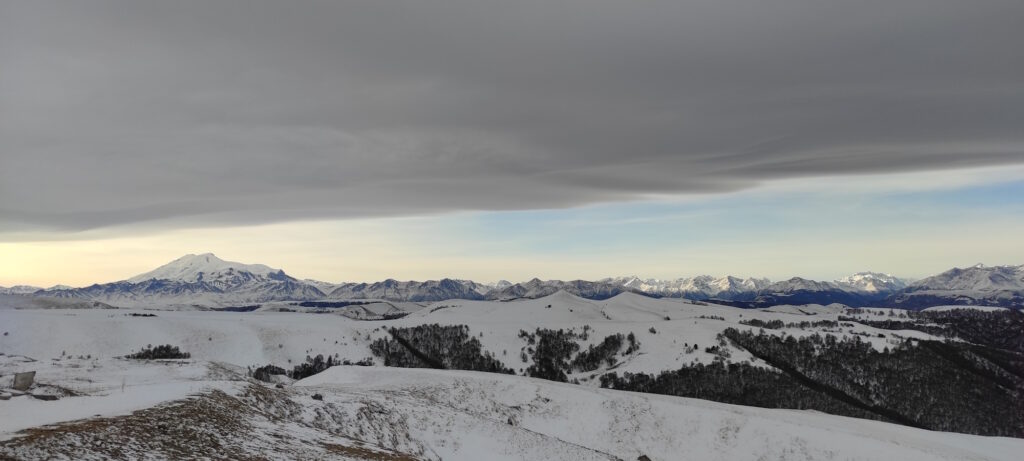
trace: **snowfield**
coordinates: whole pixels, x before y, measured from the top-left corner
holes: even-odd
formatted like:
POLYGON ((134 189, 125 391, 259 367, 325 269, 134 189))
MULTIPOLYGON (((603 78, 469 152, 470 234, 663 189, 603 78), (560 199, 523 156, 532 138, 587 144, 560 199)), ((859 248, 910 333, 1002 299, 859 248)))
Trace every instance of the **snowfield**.
POLYGON ((529 378, 472 372, 365 367, 336 367, 296 383, 297 387, 324 392, 326 403, 366 399, 403 410, 414 439, 428 442, 433 451, 444 459, 635 459, 643 454, 654 460, 688 459, 713 460, 767 459, 772 460, 878 459, 922 460, 951 459, 1015 459, 1024 441, 1005 438, 991 438, 932 432, 872 421, 827 415, 815 412, 751 408, 692 399, 589 388, 529 378))
MULTIPOLYGON (((244 367, 271 364, 287 367, 302 362, 307 355, 333 355, 354 361, 370 357, 369 342, 387 336, 386 327, 406 327, 432 323, 447 325, 467 325, 488 351, 514 369, 525 368, 532 362, 522 362, 518 354, 525 344, 518 334, 521 329, 532 333, 536 328, 592 330, 583 346, 600 343, 606 335, 634 333, 641 344, 641 352, 620 362, 615 371, 654 373, 693 362, 710 363, 716 357, 703 351, 705 347, 718 344, 716 337, 724 328, 754 329, 739 321, 778 319, 787 322, 835 320, 846 311, 839 306, 779 306, 764 310, 742 309, 674 299, 654 299, 626 292, 604 301, 587 300, 561 291, 547 297, 506 302, 453 300, 432 303, 400 319, 385 321, 364 321, 348 318, 344 313, 365 311, 363 306, 334 309, 322 314, 266 311, 244 312, 113 309, 0 309, 0 327, 11 335, 0 337, 0 352, 48 360, 61 357, 62 353, 106 358, 126 355, 150 344, 172 344, 192 354, 193 359, 226 362, 244 367), (686 353, 684 345, 699 345, 693 353, 686 353), (153 317, 133 317, 131 313, 157 315, 153 317)), ((880 350, 899 341, 896 336, 923 339, 932 337, 916 330, 888 331, 857 324, 835 330, 785 328, 778 332, 799 336, 827 331, 840 337, 857 334, 880 350)), ((759 363, 747 351, 731 347, 732 361, 759 363)), ((583 380, 607 370, 602 369, 577 378, 583 380)))
MULTIPOLYGON (((642 455, 654 460, 817 460, 840 459, 960 460, 1012 460, 1024 447, 1023 440, 932 432, 891 424, 804 411, 759 409, 691 399, 590 388, 530 378, 474 372, 345 366, 335 367, 283 389, 248 382, 239 374, 232 381, 198 380, 167 375, 169 383, 141 385, 123 395, 116 389, 107 397, 68 397, 52 402, 17 398, 0 404, 0 415, 5 422, 54 423, 61 415, 66 420, 118 414, 165 400, 183 399, 185 389, 198 393, 183 402, 228 401, 231 415, 203 415, 217 419, 240 415, 251 432, 231 447, 251 456, 276 453, 278 458, 365 459, 533 460, 538 459, 589 460, 634 460, 642 455), (363 447, 373 454, 390 453, 395 457, 354 456, 338 447, 363 447), (283 453, 275 438, 283 433, 302 443, 290 442, 283 453)), ((48 432, 11 433, 20 427, 5 423, 0 454, 16 455, 17 459, 103 459, 104 449, 82 451, 81 443, 99 440, 129 445, 123 454, 161 458, 160 446, 135 453, 131 447, 146 444, 141 438, 109 439, 109 432, 84 435, 76 430, 90 421, 50 427, 48 432)), ((159 417, 175 409, 174 402, 155 408, 159 417)), ((158 363, 150 366, 160 370, 173 369, 158 363)), ((202 369, 202 362, 182 366, 202 369)))
MULTIPOLYGON (((332 459, 624 459, 781 459, 967 459, 986 460, 1019 459, 1024 440, 927 431, 892 424, 807 411, 752 408, 693 399, 601 389, 594 378, 610 370, 653 373, 695 362, 710 363, 715 357, 703 348, 718 344, 716 335, 727 327, 757 330, 739 322, 752 320, 793 322, 835 320, 841 315, 888 316, 889 309, 854 314, 840 306, 779 306, 764 310, 748 310, 673 299, 654 299, 628 293, 598 302, 560 292, 544 298, 504 302, 456 300, 404 307, 419 309, 397 320, 367 321, 343 315, 347 308, 366 312, 366 306, 330 309, 328 313, 258 311, 242 312, 118 309, 0 308, 0 382, 6 388, 14 372, 37 371, 34 393, 60 396, 49 402, 23 395, 0 401, 0 458, 35 459, 174 458, 201 454, 218 446, 230 447, 221 457, 332 459), (590 330, 583 345, 599 343, 606 335, 634 333, 642 348, 613 367, 574 375, 583 385, 564 384, 524 377, 461 371, 341 366, 279 388, 247 378, 247 369, 269 364, 290 368, 317 353, 355 361, 370 357, 369 342, 387 335, 386 328, 427 324, 466 325, 487 351, 516 371, 531 365, 519 358, 524 342, 517 333, 538 328, 590 330), (118 358, 149 345, 172 344, 191 354, 190 359, 141 361, 118 358), (185 448, 175 441, 183 438, 198 441, 185 448), (147 439, 150 432, 172 434, 165 438, 147 439), (99 447, 124 447, 121 452, 102 451, 99 447)), ((858 335, 879 349, 907 337, 931 338, 923 332, 878 330, 858 323, 829 330, 785 328, 780 331, 794 336, 827 331, 838 336, 858 335)), ((743 350, 731 348, 730 361, 768 367, 743 350)))

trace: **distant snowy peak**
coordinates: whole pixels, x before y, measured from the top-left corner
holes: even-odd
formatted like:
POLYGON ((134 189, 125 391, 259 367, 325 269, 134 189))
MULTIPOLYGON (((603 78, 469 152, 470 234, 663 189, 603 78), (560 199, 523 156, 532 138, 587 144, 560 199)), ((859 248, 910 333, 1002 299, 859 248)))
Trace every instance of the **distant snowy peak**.
POLYGON ((127 280, 128 282, 137 283, 149 280, 166 280, 190 283, 209 282, 227 279, 252 278, 251 276, 274 278, 285 277, 284 272, 261 264, 245 264, 223 260, 210 253, 198 254, 200 255, 189 254, 177 259, 154 270, 138 275, 127 280))
POLYGON ((837 290, 843 289, 839 285, 831 282, 810 280, 799 277, 793 277, 788 280, 776 282, 760 290, 764 293, 789 293, 801 291, 817 292, 837 290))
POLYGON ((892 293, 904 289, 907 285, 905 281, 890 274, 879 273, 875 272, 859 272, 834 281, 839 285, 868 293, 881 293, 885 292, 892 293))
POLYGON ((711 286, 716 288, 723 292, 734 291, 756 291, 764 288, 771 284, 770 280, 766 278, 743 278, 731 276, 726 276, 712 281, 711 286))
POLYGON ((1024 308, 1024 266, 996 266, 990 267, 979 264, 965 268, 955 268, 937 275, 920 280, 910 284, 903 290, 891 298, 890 303, 896 307, 921 308, 942 305, 966 305, 997 306, 1015 308, 1024 308))
POLYGON ((478 286, 482 288, 486 291, 491 291, 496 289, 500 290, 508 287, 513 285, 513 283, 504 279, 492 282, 475 282, 478 286))
POLYGON ((714 298, 730 299, 748 297, 752 297, 754 293, 770 284, 769 279, 743 278, 731 276, 717 277, 706 275, 673 279, 645 279, 635 276, 606 278, 601 281, 656 296, 671 297, 714 298))
POLYGON ((25 285, 16 285, 8 288, 0 287, 0 294, 11 295, 25 295, 34 293, 43 289, 35 286, 25 285))
POLYGON ((916 309, 940 305, 982 305, 1024 308, 1024 266, 976 266, 953 269, 910 284, 892 275, 874 272, 861 272, 833 281, 818 281, 796 277, 772 283, 768 279, 705 275, 672 279, 641 278, 635 275, 597 280, 543 280, 536 278, 516 284, 503 280, 494 283, 478 283, 471 280, 447 279, 420 281, 399 281, 392 279, 371 283, 332 283, 291 278, 281 270, 261 264, 246 264, 222 260, 211 253, 186 255, 153 270, 122 281, 77 288, 57 286, 46 289, 28 286, 0 288, 0 293, 65 298, 80 298, 118 306, 165 305, 239 306, 272 301, 310 301, 328 299, 377 299, 393 301, 429 302, 453 299, 484 300, 505 300, 543 297, 562 291, 582 298, 603 300, 626 292, 650 296, 707 300, 742 307, 765 307, 784 304, 844 304, 851 307, 890 306, 916 309))
POLYGON ((313 284, 297 280, 287 275, 283 271, 260 264, 245 264, 223 260, 210 253, 181 257, 152 271, 122 281, 79 288, 57 287, 34 293, 38 296, 87 299, 117 306, 186 305, 215 306, 236 306, 269 301, 312 300, 323 298, 325 293, 313 284))
POLYGON ((484 294, 493 290, 484 285, 467 280, 445 279, 420 282, 416 281, 398 281, 391 278, 383 281, 371 283, 345 283, 337 285, 335 289, 327 293, 329 298, 338 299, 380 299, 396 301, 428 302, 452 299, 484 299, 484 294))
POLYGON ((551 295, 560 291, 583 298, 599 300, 607 299, 625 292, 633 292, 643 294, 649 294, 637 289, 604 280, 595 282, 582 280, 563 281, 559 280, 549 280, 545 281, 535 278, 528 281, 511 285, 501 289, 495 289, 486 294, 485 298, 495 300, 507 300, 521 298, 528 298, 535 299, 551 295))
POLYGON ((312 279, 305 279, 301 281, 306 284, 314 287, 324 293, 329 293, 340 286, 340 284, 328 282, 321 281, 312 279))
POLYGON ((981 264, 965 268, 955 268, 937 275, 920 280, 911 284, 907 288, 914 291, 927 290, 993 291, 1012 290, 1024 290, 1024 265, 1018 266, 985 266, 981 264))

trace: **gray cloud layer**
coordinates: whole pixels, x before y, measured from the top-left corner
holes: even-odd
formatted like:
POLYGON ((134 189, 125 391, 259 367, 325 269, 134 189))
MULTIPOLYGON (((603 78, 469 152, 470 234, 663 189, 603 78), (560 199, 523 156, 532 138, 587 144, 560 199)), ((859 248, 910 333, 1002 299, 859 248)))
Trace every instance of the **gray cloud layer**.
POLYGON ((842 0, 559 1, 145 2, 52 2, 34 0, 0 5, 0 231, 35 229, 75 230, 165 218, 206 223, 260 222, 286 219, 408 214, 463 209, 547 208, 632 198, 646 193, 727 191, 790 176, 951 168, 1024 162, 1024 26, 1024 3, 1019 0, 842 0))

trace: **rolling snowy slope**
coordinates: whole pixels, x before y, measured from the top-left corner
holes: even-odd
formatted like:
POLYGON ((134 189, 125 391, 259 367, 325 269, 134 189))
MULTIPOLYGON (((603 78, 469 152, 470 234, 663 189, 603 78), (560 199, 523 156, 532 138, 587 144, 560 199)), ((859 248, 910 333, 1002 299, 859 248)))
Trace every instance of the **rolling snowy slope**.
POLYGON ((525 460, 548 459, 575 460, 690 459, 713 460, 810 460, 833 459, 884 460, 1013 460, 1024 447, 1024 440, 932 432, 874 421, 833 416, 809 411, 759 409, 690 399, 589 388, 529 378, 472 372, 368 367, 336 367, 281 389, 249 381, 230 367, 210 362, 126 363, 105 359, 65 370, 59 381, 44 377, 44 383, 96 380, 102 383, 86 395, 64 397, 54 403, 19 397, 0 403, 0 454, 21 459, 89 459, 198 456, 213 450, 236 457, 312 458, 323 459, 525 460), (125 378, 131 384, 123 391, 116 385, 125 378), (80 418, 90 418, 61 425, 55 423, 80 418), (45 422, 48 428, 29 429, 45 422))
POLYGON ((1024 445, 1021 440, 943 434, 871 421, 831 416, 813 412, 751 408, 690 399, 594 389, 528 378, 468 372, 347 367, 337 367, 296 383, 297 387, 324 392, 326 404, 366 399, 405 414, 411 437, 426 444, 432 452, 444 459, 635 459, 644 455, 653 460, 695 459, 712 460, 768 459, 790 460, 865 459, 935 460, 940 459, 1012 459, 1024 445))
MULTIPOLYGON (((543 298, 508 301, 455 300, 433 303, 403 318, 384 321, 357 320, 341 314, 348 308, 318 309, 329 313, 280 312, 160 311, 129 309, 0 309, 0 381, 8 381, 14 372, 36 370, 37 390, 63 396, 54 402, 18 397, 0 404, 0 452, 19 459, 47 459, 87 447, 133 446, 139 458, 175 448, 116 427, 144 427, 231 445, 239 458, 274 452, 279 457, 350 459, 355 447, 423 459, 633 459, 643 455, 653 459, 1013 459, 1024 447, 1022 440, 924 431, 908 427, 807 411, 752 408, 684 398, 601 389, 595 376, 605 373, 657 373, 697 363, 710 364, 724 357, 704 350, 713 344, 728 351, 725 362, 774 369, 742 348, 719 342, 717 335, 726 328, 758 330, 741 322, 835 322, 841 315, 889 319, 889 309, 853 311, 842 306, 778 306, 763 310, 748 310, 677 299, 657 299, 626 292, 605 300, 589 300, 561 291, 543 298), (619 362, 568 376, 583 385, 564 384, 524 377, 471 372, 384 368, 375 356, 376 367, 338 366, 281 389, 247 380, 248 369, 269 364, 289 367, 317 354, 355 361, 371 357, 370 343, 388 336, 387 328, 432 324, 465 325, 486 351, 520 373, 534 358, 519 354, 526 345, 519 332, 543 328, 586 332, 580 346, 596 345, 610 334, 634 334, 640 345, 636 352, 618 354, 619 362), (189 360, 137 362, 117 358, 149 345, 173 344, 192 354, 189 360), (15 431, 98 414, 106 417, 21 439, 15 431), (205 421, 233 421, 249 438, 218 431, 205 421), (211 436, 194 434, 204 426, 211 436)), ((878 351, 913 339, 938 339, 918 330, 881 330, 855 322, 842 322, 842 327, 780 328, 772 331, 799 337, 825 331, 840 337, 854 337, 878 351)), ((388 309, 385 303, 370 303, 353 309, 388 309)), ((103 459, 107 453, 96 450, 91 458, 103 459)))
MULTIPOLYGON (((583 347, 598 343, 608 335, 633 333, 641 345, 640 352, 621 358, 614 371, 654 373, 692 363, 711 363, 717 357, 703 349, 718 343, 717 336, 726 327, 753 329, 739 322, 747 320, 780 320, 787 322, 837 320, 845 309, 808 306, 751 310, 689 302, 681 299, 658 299, 627 293, 602 301, 587 300, 561 291, 549 297, 506 302, 454 300, 433 303, 401 319, 385 321, 360 321, 342 315, 348 309, 363 310, 363 306, 327 310, 334 313, 271 312, 148 311, 117 309, 0 309, 0 326, 10 335, 0 336, 0 352, 47 360, 67 354, 110 357, 128 354, 150 344, 173 344, 191 353, 193 358, 250 366, 299 364, 309 355, 323 354, 356 361, 372 356, 368 346, 374 339, 387 337, 387 327, 409 327, 424 324, 467 325, 486 350, 517 371, 532 365, 532 359, 522 360, 519 353, 525 344, 518 331, 533 332, 536 328, 589 330, 589 338, 580 342, 583 347), (133 317, 132 313, 153 314, 157 317, 133 317), (688 352, 684 345, 698 346, 688 352)), ((878 350, 898 344, 901 338, 932 338, 924 333, 912 330, 890 331, 857 324, 834 333, 840 337, 861 336, 878 350)), ((749 361, 764 365, 746 351, 726 345, 733 362, 749 361)), ((604 368, 573 376, 585 384, 598 385, 592 377, 608 370, 604 368)), ((821 330, 792 328, 779 331, 799 337, 812 334, 821 330)))

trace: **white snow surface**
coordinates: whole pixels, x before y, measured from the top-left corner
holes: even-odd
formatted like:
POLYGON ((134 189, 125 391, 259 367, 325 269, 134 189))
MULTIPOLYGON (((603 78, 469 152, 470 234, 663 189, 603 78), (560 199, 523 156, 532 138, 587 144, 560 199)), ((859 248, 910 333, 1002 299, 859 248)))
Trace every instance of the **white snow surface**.
POLYGON ((323 394, 326 404, 342 405, 353 400, 368 399, 404 414, 412 438, 427 445, 440 459, 636 459, 643 454, 654 460, 825 460, 830 459, 951 460, 1015 459, 1024 445, 1024 440, 934 432, 874 421, 828 415, 809 411, 761 409, 683 398, 591 388, 521 377, 473 372, 369 367, 335 367, 294 384, 323 394))
POLYGON ((841 286, 848 287, 854 290, 869 293, 890 292, 895 292, 906 287, 906 282, 903 280, 890 274, 886 274, 874 272, 859 272, 834 281, 841 286))
MULTIPOLYGON (((257 311, 244 313, 197 311, 153 311, 133 309, 0 309, 0 383, 9 382, 14 372, 35 370, 42 388, 66 389, 79 394, 51 402, 19 397, 0 402, 0 439, 16 436, 19 429, 98 415, 120 414, 215 388, 232 393, 244 386, 244 367, 274 364, 289 368, 311 355, 322 354, 355 361, 370 357, 369 342, 386 335, 385 328, 433 323, 468 326, 487 351, 516 371, 530 365, 518 356, 524 344, 517 332, 539 328, 590 330, 585 347, 615 333, 634 333, 641 344, 640 352, 622 358, 613 371, 655 373, 694 362, 709 363, 715 358, 703 348, 717 344, 716 335, 727 327, 752 329, 738 322, 749 319, 799 321, 834 320, 851 312, 841 306, 779 306, 766 310, 747 310, 677 299, 655 299, 630 293, 596 302, 560 292, 547 297, 504 302, 455 300, 432 303, 403 318, 386 321, 362 321, 342 315, 345 308, 319 310, 327 313, 257 311), (193 355, 189 360, 140 362, 117 359, 147 345, 172 344, 193 355), (156 317, 137 317, 129 314, 152 314, 156 317)), ((308 425, 322 424, 325 412, 358 425, 361 408, 372 408, 409 436, 392 438, 394 427, 375 425, 348 428, 340 432, 393 450, 421 454, 427 459, 635 459, 643 453, 654 460, 667 459, 1015 459, 1024 449, 1024 440, 932 432, 890 424, 805 411, 750 408, 691 399, 600 389, 594 378, 610 369, 572 375, 583 385, 562 384, 522 377, 469 372, 396 369, 378 367, 336 367, 295 384, 308 425), (308 397, 316 391, 325 396, 321 404, 308 397)), ((885 331, 854 323, 834 330, 786 328, 768 333, 802 335, 825 332, 841 336, 859 334, 879 350, 903 337, 929 338, 918 331, 885 331)), ((742 350, 731 349, 731 361, 766 366, 742 350)), ((391 309, 386 303, 357 307, 367 312, 391 309)))
POLYGON ((1024 265, 1016 266, 986 266, 980 264, 967 268, 956 268, 912 283, 908 287, 917 291, 928 292, 938 292, 949 291, 971 293, 1001 291, 1024 291, 1024 265))
POLYGON ((149 272, 144 273, 128 279, 129 282, 137 283, 149 280, 167 280, 183 282, 189 282, 208 281, 229 272, 246 272, 259 276, 265 276, 281 271, 262 264, 245 264, 223 260, 210 253, 198 254, 200 255, 190 254, 186 255, 149 272))
POLYGON ((223 379, 210 371, 209 362, 177 361, 141 362, 95 358, 85 359, 67 357, 50 363, 28 362, 25 357, 0 355, 0 379, 6 386, 14 372, 37 371, 35 393, 62 394, 65 388, 81 395, 63 397, 56 402, 42 401, 24 395, 0 402, 0 440, 9 439, 22 429, 99 416, 116 416, 214 389, 234 393, 243 386, 243 382, 223 379))
MULTIPOLYGON (((276 312, 276 306, 254 312, 190 311, 155 311, 131 309, 0 309, 0 329, 11 333, 0 337, 0 352, 23 355, 43 360, 60 357, 62 352, 103 357, 120 356, 136 351, 148 344, 173 344, 191 353, 193 358, 250 366, 298 364, 308 355, 324 354, 357 361, 371 356, 368 345, 374 339, 387 336, 386 327, 409 327, 424 324, 467 325, 488 352, 517 371, 530 365, 518 356, 526 344, 518 335, 520 330, 532 332, 538 328, 582 330, 585 325, 589 327, 589 337, 581 346, 600 343, 607 335, 633 333, 641 344, 640 352, 621 358, 614 371, 655 373, 693 363, 710 363, 716 357, 703 349, 718 344, 717 335, 726 328, 754 329, 739 322, 754 319, 766 321, 779 319, 787 323, 836 319, 848 310, 840 306, 778 306, 764 310, 749 310, 677 299, 655 299, 627 292, 603 301, 586 300, 561 291, 547 297, 506 302, 454 300, 431 303, 421 308, 413 303, 398 303, 403 310, 420 309, 399 320, 367 321, 360 319, 397 310, 393 302, 310 311, 327 313, 276 312), (131 313, 149 313, 157 317, 132 317, 131 313), (687 352, 686 346, 698 346, 687 352)), ((932 336, 915 330, 889 331, 858 324, 833 330, 788 328, 766 332, 799 336, 825 332, 841 337, 858 334, 878 350, 898 344, 905 337, 924 339, 932 336)), ((728 347, 734 361, 764 365, 744 350, 728 347)), ((575 376, 584 383, 597 385, 593 377, 609 371, 605 368, 575 376)))

